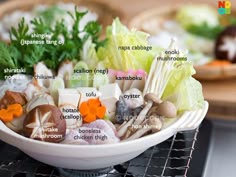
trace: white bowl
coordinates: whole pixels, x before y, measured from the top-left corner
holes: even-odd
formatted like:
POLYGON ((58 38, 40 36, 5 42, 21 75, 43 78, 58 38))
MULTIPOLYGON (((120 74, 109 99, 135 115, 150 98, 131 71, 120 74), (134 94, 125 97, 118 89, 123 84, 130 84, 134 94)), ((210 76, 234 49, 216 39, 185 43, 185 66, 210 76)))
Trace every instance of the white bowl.
POLYGON ((152 146, 153 146, 164 141, 179 131, 190 130, 197 128, 200 124, 204 118, 207 112, 208 108, 208 102, 205 101, 203 109, 196 111, 186 112, 179 118, 175 121, 157 133, 153 134, 134 140, 115 144, 99 145, 72 145, 51 143, 43 142, 27 138, 16 133, 11 130, 5 126, 5 124, 0 121, 0 139, 18 148, 33 158, 44 163, 54 166, 63 168, 85 170, 92 169, 96 169, 103 168, 119 164, 134 158, 152 146))

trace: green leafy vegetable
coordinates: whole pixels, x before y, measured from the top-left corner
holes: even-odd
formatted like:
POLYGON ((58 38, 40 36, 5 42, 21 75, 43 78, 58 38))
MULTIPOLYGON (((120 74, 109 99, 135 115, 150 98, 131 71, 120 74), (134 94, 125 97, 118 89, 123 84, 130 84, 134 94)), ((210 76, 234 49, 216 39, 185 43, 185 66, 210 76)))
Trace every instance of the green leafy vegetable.
POLYGON ((212 27, 205 23, 204 24, 198 25, 189 25, 186 30, 191 33, 196 35, 201 36, 205 38, 212 39, 216 39, 219 34, 223 31, 225 27, 220 25, 219 25, 212 27))
MULTIPOLYGON (((219 34, 226 28, 224 27, 226 26, 222 25, 211 26, 206 23, 204 23, 200 25, 195 25, 193 24, 188 26, 186 30, 191 33, 195 35, 210 39, 216 39, 219 34)), ((231 25, 236 25, 236 18, 232 17, 229 17, 227 24, 228 26, 231 25)))
MULTIPOLYGON (((164 62, 162 70, 165 74, 161 79, 159 83, 166 83, 164 84, 163 85, 163 91, 161 95, 162 100, 167 100, 173 102, 177 108, 178 112, 180 112, 188 110, 196 110, 202 108, 204 99, 203 97, 201 84, 191 76, 196 73, 191 62, 187 61, 158 61, 160 62, 164 62)), ((182 57, 186 55, 185 53, 180 50, 178 51, 181 53, 174 57, 182 57)), ((173 40, 169 50, 173 50, 174 41, 173 40)))
POLYGON ((129 31, 128 28, 121 24, 121 23, 118 18, 113 21, 112 25, 107 28, 107 34, 106 32, 107 41, 104 47, 100 47, 98 50, 98 55, 99 59, 103 62, 104 66, 108 68, 114 68, 114 69, 127 71, 129 69, 143 69, 148 72, 149 72, 150 66, 154 58, 154 52, 152 51, 138 50, 133 50, 132 47, 135 46, 139 45, 144 46, 148 46, 147 40, 148 36, 149 35, 143 32, 133 30, 129 31), (123 50, 119 47, 130 47, 130 49, 128 50, 123 50))
POLYGON ((81 51, 80 54, 81 59, 87 64, 89 68, 93 69, 97 66, 98 60, 98 58, 95 47, 96 45, 93 43, 92 42, 91 38, 88 38, 85 42, 81 51))
MULTIPOLYGON (((187 5, 180 8, 176 15, 176 20, 180 23, 182 27, 190 33, 199 36, 209 39, 216 39, 219 34, 225 29, 225 26, 220 23, 221 21, 219 16, 218 15, 216 10, 207 5, 187 5)), ((232 17, 225 17, 223 18, 227 18, 227 25, 235 25, 236 23, 236 18, 232 17)))
POLYGON ((92 36, 93 36, 92 41, 92 42, 96 44, 95 47, 96 51, 99 47, 103 46, 104 46, 104 45, 106 41, 107 40, 99 40, 99 36, 98 35, 101 30, 102 30, 101 26, 98 25, 97 22, 93 21, 89 22, 88 22, 84 28, 84 30, 88 33, 86 34, 85 35, 84 40, 86 40, 90 38, 92 36))
POLYGON ((202 87, 200 83, 196 80, 190 76, 185 78, 183 77, 180 81, 180 82, 175 85, 172 84, 172 78, 169 82, 167 86, 167 88, 164 92, 163 96, 162 97, 163 100, 168 100, 174 103, 177 108, 178 111, 181 112, 188 110, 196 110, 202 108, 203 104, 203 100, 204 100, 202 92, 202 87))
POLYGON ((189 62, 176 62, 176 63, 175 67, 171 70, 169 74, 170 76, 166 86, 163 93, 162 98, 164 100, 168 100, 172 102, 176 105, 178 111, 180 112, 188 110, 196 110, 201 108, 203 104, 203 100, 204 100, 202 93, 202 88, 200 83, 191 76, 196 73, 195 72, 195 71, 192 64, 189 62))
POLYGON ((229 17, 229 24, 234 25, 236 25, 236 18, 234 17, 229 17))
MULTIPOLYGON (((56 70, 62 61, 67 60, 74 60, 81 61, 81 56, 85 57, 89 56, 93 57, 96 53, 96 48, 103 45, 104 41, 99 40, 99 34, 101 30, 101 27, 96 21, 88 22, 82 31, 78 28, 81 20, 88 12, 78 12, 75 6, 75 10, 73 14, 68 12, 68 14, 73 20, 72 30, 69 31, 63 20, 57 20, 53 17, 54 21, 54 25, 51 25, 52 19, 46 18, 51 14, 59 10, 54 8, 47 11, 41 14, 43 16, 34 19, 30 22, 33 28, 32 32, 29 31, 29 24, 26 24, 24 18, 20 22, 17 28, 11 28, 10 35, 11 43, 7 46, 0 49, 0 50, 4 50, 6 61, 6 65, 11 68, 26 68, 26 74, 33 74, 33 65, 41 61, 42 61, 50 68, 56 70), (24 42, 29 42, 32 41, 40 41, 40 43, 26 44, 23 45, 24 42), (80 54, 84 50, 89 52, 87 56, 80 54), (41 36, 35 37, 36 34, 44 35, 44 37, 41 36), (86 43, 89 39, 92 42, 86 43), (15 61, 13 66, 12 61, 15 61), (83 46, 86 44, 84 48, 83 46)), ((4 45, 1 43, 2 47, 4 45)))
POLYGON ((4 43, 0 43, 0 59, 1 63, 0 61, 1 65, 0 66, 4 66, 3 65, 6 67, 12 68, 16 68, 16 64, 18 64, 14 62, 16 61, 12 60, 12 59, 6 45, 4 43))
POLYGON ((69 85, 71 88, 84 87, 88 87, 92 84, 90 84, 91 78, 91 73, 84 72, 84 71, 88 71, 89 69, 87 65, 84 61, 81 61, 77 63, 76 64, 74 68, 74 70, 75 72, 71 74, 70 78, 69 85))
POLYGON ((13 58, 11 58, 11 56, 8 50, 6 45, 4 43, 0 43, 0 69, 1 73, 0 71, 0 79, 4 79, 4 72, 3 74, 4 69, 9 68, 15 69, 17 65, 16 60, 15 62, 13 58))
POLYGON ((50 24, 54 23, 55 20, 58 16, 66 14, 66 11, 62 9, 55 5, 51 6, 44 10, 39 12, 39 15, 44 21, 49 27, 50 25, 50 24))
POLYGON ((156 93, 157 97, 163 100, 168 100, 174 103, 177 108, 178 112, 189 110, 195 110, 201 108, 203 104, 204 99, 203 98, 201 85, 199 82, 192 78, 192 76, 195 72, 193 65, 190 61, 182 60, 180 59, 186 58, 186 52, 183 51, 175 47, 175 40, 173 39, 167 51, 171 51, 175 50, 179 51, 178 54, 174 54, 162 52, 161 57, 157 57, 153 62, 144 88, 143 94, 150 93, 156 93), (176 59, 170 59, 174 57, 176 59))
MULTIPOLYGON (((175 63, 169 74, 172 77, 169 77, 169 81, 168 81, 163 94, 162 97, 165 97, 165 95, 170 95, 173 91, 173 90, 178 84, 179 83, 183 80, 189 77, 191 77, 194 73, 195 75, 195 71, 193 67, 192 63, 188 62, 175 62, 175 63)), ((165 64, 164 66, 166 66, 165 64)), ((164 70, 163 72, 165 72, 164 70)))

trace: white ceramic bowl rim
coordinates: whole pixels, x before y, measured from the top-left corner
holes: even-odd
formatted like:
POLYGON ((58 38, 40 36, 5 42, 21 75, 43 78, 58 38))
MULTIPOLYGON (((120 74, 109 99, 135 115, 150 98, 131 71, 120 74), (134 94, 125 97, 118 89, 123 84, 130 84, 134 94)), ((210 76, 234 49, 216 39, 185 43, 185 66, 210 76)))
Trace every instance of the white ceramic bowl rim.
POLYGON ((163 135, 167 132, 165 131, 170 131, 170 129, 175 133, 182 130, 189 130, 197 128, 200 124, 204 118, 208 109, 208 102, 204 101, 204 105, 202 109, 202 110, 184 112, 182 116, 179 118, 173 123, 169 126, 156 133, 139 138, 134 140, 121 142, 112 144, 89 145, 84 145, 66 144, 54 143, 44 142, 28 138, 16 133, 8 128, 7 128, 3 122, 0 122, 0 131, 4 132, 20 139, 23 141, 28 141, 28 143, 32 143, 37 144, 43 146, 49 146, 52 148, 69 148, 72 150, 76 149, 77 150, 81 150, 85 148, 88 149, 94 150, 101 147, 112 148, 116 145, 116 148, 124 146, 126 146, 129 144, 133 144, 140 143, 145 141, 149 141, 153 138, 158 134, 160 137, 163 133, 163 135), (194 120, 197 122, 193 123, 191 122, 194 117, 193 115, 197 114, 198 111, 201 111, 202 117, 204 117, 199 120, 194 120), (191 119, 189 118, 190 121, 186 123, 187 122, 184 122, 188 120, 188 116, 192 116, 193 118, 191 119))

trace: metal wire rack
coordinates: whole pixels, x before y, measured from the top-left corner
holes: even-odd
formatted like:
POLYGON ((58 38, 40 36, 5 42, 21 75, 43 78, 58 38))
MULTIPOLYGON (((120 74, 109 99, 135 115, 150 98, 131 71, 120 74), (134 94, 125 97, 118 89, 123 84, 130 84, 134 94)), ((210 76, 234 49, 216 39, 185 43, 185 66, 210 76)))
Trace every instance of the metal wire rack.
POLYGON ((191 131, 179 132, 169 139, 162 143, 152 147, 139 156, 132 160, 123 164, 118 165, 109 168, 92 171, 82 171, 72 170, 57 168, 41 163, 29 157, 17 149, 2 142, 0 142, 0 177, 186 177, 189 167, 196 140, 197 140, 198 129, 191 131))

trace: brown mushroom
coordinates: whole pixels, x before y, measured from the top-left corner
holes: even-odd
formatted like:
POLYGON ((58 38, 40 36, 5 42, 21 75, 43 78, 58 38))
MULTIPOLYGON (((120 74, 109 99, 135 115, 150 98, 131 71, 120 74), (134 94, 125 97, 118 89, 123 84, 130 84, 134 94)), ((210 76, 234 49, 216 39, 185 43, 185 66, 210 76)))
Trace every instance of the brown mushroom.
POLYGON ((65 136, 66 130, 66 123, 65 119, 60 119, 63 115, 61 111, 58 107, 51 105, 39 105, 30 111, 26 116, 23 126, 23 134, 27 137, 38 140, 43 141, 49 142, 53 142, 57 143, 63 140, 65 136))
POLYGON ((225 60, 226 59, 234 63, 236 63, 236 25, 232 25, 225 28, 219 35, 216 41, 215 46, 215 55, 217 59, 221 59, 225 60))
POLYGON ((145 119, 141 124, 135 127, 131 125, 132 126, 129 126, 125 134, 122 138, 122 139, 126 139, 131 136, 131 135, 135 133, 134 129, 135 130, 138 131, 136 130, 140 129, 147 124, 148 120, 149 119, 145 119))
POLYGON ((153 93, 149 93, 145 95, 144 98, 144 99, 147 103, 143 109, 139 114, 137 118, 134 123, 134 125, 139 125, 143 122, 146 117, 146 115, 153 105, 155 103, 160 103, 161 101, 162 100, 158 99, 157 95, 153 93))
POLYGON ((133 134, 129 137, 130 138, 125 139, 125 141, 137 139, 137 138, 141 137, 147 133, 151 131, 153 132, 151 133, 155 133, 159 131, 160 131, 163 125, 163 118, 160 116, 156 114, 154 114, 150 116, 147 122, 143 127, 139 129, 133 134))
POLYGON ((149 110, 148 115, 153 115, 151 114, 155 113, 162 116, 169 118, 173 118, 177 116, 177 111, 176 107, 172 102, 168 101, 165 101, 161 103, 155 106, 154 106, 149 110))
POLYGON ((143 108, 143 104, 142 106, 136 108, 132 110, 132 115, 126 118, 130 120, 125 120, 122 124, 118 126, 117 131, 118 129, 118 137, 122 137, 123 139, 128 137, 133 133, 132 130, 132 126, 131 126, 137 117, 140 112, 141 112, 143 108))
POLYGON ((123 126, 118 130, 117 135, 118 137, 122 137, 126 134, 129 129, 129 127, 133 124, 134 120, 135 119, 131 119, 127 122, 125 122, 124 126, 122 123, 123 126))

